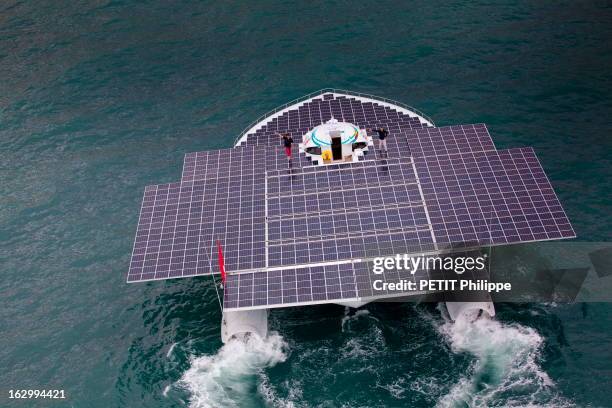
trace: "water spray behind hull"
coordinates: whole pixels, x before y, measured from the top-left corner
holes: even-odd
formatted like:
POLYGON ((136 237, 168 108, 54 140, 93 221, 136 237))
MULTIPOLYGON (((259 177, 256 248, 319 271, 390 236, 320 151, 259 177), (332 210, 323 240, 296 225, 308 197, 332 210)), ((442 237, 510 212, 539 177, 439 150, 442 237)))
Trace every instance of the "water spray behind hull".
POLYGON ((483 313, 487 313, 491 317, 495 316, 495 310, 493 302, 489 300, 490 301, 472 302, 445 302, 446 308, 450 317, 454 322, 464 317, 468 317, 472 321, 478 318, 483 313))

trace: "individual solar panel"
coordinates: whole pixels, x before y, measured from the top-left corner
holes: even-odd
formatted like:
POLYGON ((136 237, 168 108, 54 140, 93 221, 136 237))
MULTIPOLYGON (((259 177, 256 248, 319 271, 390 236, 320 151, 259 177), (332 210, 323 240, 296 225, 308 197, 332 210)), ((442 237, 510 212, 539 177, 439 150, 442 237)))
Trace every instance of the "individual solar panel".
POLYGON ((150 186, 146 188, 127 282, 174 278, 210 274, 217 264, 215 242, 219 239, 223 246, 228 270, 251 269, 265 266, 265 227, 265 175, 235 173, 227 176, 187 182, 150 186))
POLYGON ((479 152, 414 158, 435 236, 439 245, 493 245, 575 237, 574 232, 532 148, 521 148, 498 151, 479 152))
POLYGON ((173 183, 160 186, 146 186, 140 212, 139 222, 137 228, 133 251, 128 274, 128 282, 141 280, 144 273, 148 277, 155 274, 161 241, 162 229, 164 220, 162 208, 165 208, 169 200, 168 195, 171 194, 170 201, 170 205, 174 205, 175 198, 180 188, 180 183, 173 183))
MULTIPOLYGON (((342 298, 338 268, 338 265, 332 267, 294 268, 254 273, 244 273, 227 276, 224 294, 224 307, 230 308, 242 308, 256 306, 261 306, 318 302, 342 298)), ((356 297, 354 286, 351 293, 345 293, 346 296, 356 297)))
POLYGON ((284 269, 252 273, 229 275, 226 281, 224 293, 224 308, 229 309, 239 308, 276 307, 301 304, 308 304, 323 303, 342 300, 347 301, 359 299, 359 289, 368 287, 361 282, 365 279, 370 282, 369 273, 364 263, 346 263, 341 264, 284 269))
POLYGON ((408 145, 412 155, 428 157, 460 153, 466 153, 482 151, 492 151, 496 150, 487 128, 485 124, 470 124, 468 125, 460 125, 441 127, 428 127, 417 129, 412 129, 405 132, 408 145))
POLYGON ((182 181, 191 181, 222 177, 239 174, 245 177, 264 172, 266 168, 268 150, 260 146, 252 147, 246 147, 205 151, 199 152, 187 153, 184 158, 182 177, 182 181))

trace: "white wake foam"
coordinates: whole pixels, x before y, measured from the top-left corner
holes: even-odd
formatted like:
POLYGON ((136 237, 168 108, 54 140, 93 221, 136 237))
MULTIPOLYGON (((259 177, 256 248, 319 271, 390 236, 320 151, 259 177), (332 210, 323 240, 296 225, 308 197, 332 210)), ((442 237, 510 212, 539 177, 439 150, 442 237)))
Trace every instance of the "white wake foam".
POLYGON ((357 321, 361 316, 367 316, 374 320, 379 320, 372 316, 367 309, 360 309, 351 314, 351 310, 349 307, 345 307, 345 312, 343 317, 341 321, 341 330, 344 332, 347 326, 350 326, 351 322, 357 321))
POLYGON ((167 358, 170 358, 174 350, 178 343, 176 342, 174 342, 169 349, 166 355, 167 358))
POLYGON ((465 376, 459 378, 448 394, 438 401, 437 407, 448 407, 465 406, 476 407, 496 405, 529 407, 544 406, 568 406, 568 402, 561 398, 554 389, 554 383, 538 364, 543 339, 534 329, 517 324, 506 324, 484 316, 473 322, 466 318, 453 322, 447 319, 437 328, 448 342, 453 352, 458 353, 467 352, 477 357, 465 376))
POLYGON ((262 397, 257 395, 257 385, 259 377, 263 376, 263 370, 276 364, 285 361, 287 357, 287 345, 281 336, 276 333, 270 333, 267 338, 262 339, 257 336, 251 336, 246 340, 232 339, 219 350, 216 355, 208 356, 192 357, 191 366, 183 375, 178 384, 184 387, 190 392, 190 407, 195 408, 220 407, 234 407, 254 405, 256 399, 262 397))
POLYGON ((260 383, 258 387, 258 391, 262 396, 265 403, 265 406, 277 408, 297 408, 303 406, 303 404, 299 402, 303 399, 302 390, 302 385, 300 381, 296 380, 285 380, 283 383, 283 387, 289 390, 288 395, 284 398, 278 395, 278 394, 270 384, 269 378, 267 376, 263 375, 260 383))

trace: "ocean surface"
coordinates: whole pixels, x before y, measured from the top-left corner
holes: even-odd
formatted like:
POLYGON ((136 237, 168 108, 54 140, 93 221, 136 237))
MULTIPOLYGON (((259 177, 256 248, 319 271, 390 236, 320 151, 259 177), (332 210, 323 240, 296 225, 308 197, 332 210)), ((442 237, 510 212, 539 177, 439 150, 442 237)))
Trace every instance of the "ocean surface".
POLYGON ((543 1, 401 2, 248 2, 3 0, 0 7, 0 407, 472 407, 497 406, 612 407, 612 306, 608 304, 499 304, 496 319, 451 324, 437 305, 371 304, 353 313, 333 305, 271 311, 269 339, 221 345, 219 304, 210 277, 128 285, 125 281, 144 185, 178 181, 185 152, 230 147, 240 131, 261 114, 292 99, 327 86, 375 94, 413 105, 431 116, 438 125, 486 122, 499 148, 533 145, 582 241, 610 241, 612 221, 612 8, 608 1, 547 2, 543 1), (8 389, 64 389, 65 401, 8 400, 8 389))

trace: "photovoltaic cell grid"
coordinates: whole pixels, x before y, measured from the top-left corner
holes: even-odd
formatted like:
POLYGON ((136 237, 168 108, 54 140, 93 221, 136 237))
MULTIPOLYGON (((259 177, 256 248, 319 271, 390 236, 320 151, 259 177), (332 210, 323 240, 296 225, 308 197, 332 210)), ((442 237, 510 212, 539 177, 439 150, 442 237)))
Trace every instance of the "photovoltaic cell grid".
MULTIPOLYGON (((224 308, 228 309, 239 308, 264 307, 282 307, 293 304, 323 303, 333 301, 357 301, 362 298, 374 296, 373 282, 376 278, 385 281, 385 275, 376 275, 371 272, 371 265, 366 262, 338 264, 306 267, 232 275, 226 280, 224 300, 224 308)), ((408 272, 403 271, 405 278, 412 280, 416 278, 408 272)), ((376 296, 387 295, 388 291, 382 291, 376 296)))
POLYGON ((299 152, 297 146, 293 147, 291 165, 290 167, 283 147, 279 146, 244 146, 246 147, 188 153, 185 156, 182 177, 183 182, 213 178, 239 174, 246 176, 250 174, 262 174, 269 170, 283 169, 283 171, 293 168, 314 165, 309 159, 299 152))
POLYGON ((431 127, 409 130, 405 132, 410 151, 413 155, 427 157, 460 153, 466 153, 482 151, 492 151, 496 150, 487 128, 484 124, 470 124, 468 125, 460 125, 441 127, 437 128, 431 127))
POLYGON ((267 152, 267 156, 266 170, 281 170, 286 171, 293 170, 300 167, 309 167, 314 165, 310 157, 306 157, 305 154, 299 152, 297 142, 293 145, 291 162, 288 162, 283 146, 266 146, 265 148, 267 152))
POLYGON ((286 305, 294 303, 314 302, 319 303, 331 300, 357 298, 357 286, 354 272, 351 264, 344 265, 338 265, 315 267, 291 268, 283 270, 268 271, 253 273, 243 273, 228 276, 224 288, 224 308, 230 309, 257 306, 286 305))
POLYGON ((370 148, 366 154, 365 159, 404 158, 410 156, 428 157, 447 154, 466 153, 477 151, 489 151, 496 150, 487 128, 484 124, 471 124, 467 125, 448 126, 439 128, 429 127, 410 129, 389 130, 389 137, 387 137, 387 153, 378 149, 378 134, 373 130, 367 132, 374 140, 374 148, 370 148))
POLYGON ((433 249, 433 239, 410 159, 390 159, 383 161, 366 161, 329 169, 320 167, 304 168, 302 172, 289 175, 284 172, 276 172, 268 175, 268 238, 269 266, 294 265, 388 255, 404 251, 414 252, 433 249))
MULTIPOLYGON (((231 309, 285 307, 293 305, 338 302, 362 301, 374 298, 387 298, 418 294, 419 292, 404 290, 393 290, 383 289, 382 283, 398 283, 404 281, 414 282, 417 286, 422 279, 451 279, 454 272, 422 267, 413 273, 410 269, 389 269, 380 274, 374 273, 372 261, 358 261, 346 263, 303 267, 251 273, 243 273, 227 276, 224 292, 224 309, 231 309)), ((474 279, 485 278, 486 269, 481 272, 475 271, 466 271, 461 277, 474 279)), ((472 252, 458 255, 479 257, 480 254, 472 252)))
POLYGON ((385 106, 370 102, 363 102, 349 97, 339 96, 335 97, 331 94, 326 94, 321 97, 316 98, 271 120, 255 132, 248 135, 245 145, 276 145, 278 141, 277 132, 289 132, 297 143, 301 141, 301 137, 311 129, 327 121, 333 117, 338 120, 352 123, 362 128, 367 128, 383 125, 392 132, 399 132, 404 130, 425 127, 418 118, 407 115, 385 106))
POLYGON ((439 245, 453 246, 461 244, 493 245, 575 237, 574 232, 532 148, 522 148, 495 151, 425 157, 415 157, 415 162, 436 239, 439 245))
POLYGON ((215 243, 217 239, 222 243, 228 270, 251 269, 265 266, 265 193, 263 188, 266 175, 245 173, 228 173, 227 177, 210 178, 201 180, 146 187, 127 282, 211 274, 211 264, 216 271, 218 263, 215 243))
POLYGON ((240 174, 246 176, 265 172, 269 151, 263 147, 251 147, 235 148, 187 153, 184 158, 182 177, 181 181, 186 182, 210 178, 225 177, 232 175, 240 174))
MULTIPOLYGON (((369 256, 425 248, 431 243, 429 231, 417 228, 424 225, 425 214, 413 197, 418 197, 413 173, 405 170, 400 161, 390 159, 373 166, 370 161, 344 166, 308 167, 295 174, 287 170, 271 172, 269 242, 271 265, 297 264, 369 256), (321 217, 307 217, 309 207, 317 210, 321 217), (386 176, 387 180, 373 186, 366 183, 386 176), (281 208, 290 208, 290 217, 281 218, 281 208), (377 233, 368 236, 371 226, 377 233), (365 185, 359 185, 358 180, 367 180, 365 185), (393 179, 404 181, 393 185, 393 179)), ((229 256, 228 268, 245 269, 264 266, 262 253, 254 254, 264 246, 265 237, 261 236, 264 200, 260 187, 258 212, 253 210, 251 201, 242 199, 251 196, 251 188, 265 184, 261 160, 232 161, 230 152, 217 152, 205 168, 210 168, 208 183, 173 184, 149 187, 146 191, 129 276, 130 281, 195 275, 209 273, 208 258, 216 265, 216 253, 210 244, 219 236, 229 256), (230 154, 229 162, 239 167, 219 172, 221 156, 230 154), (198 204, 198 189, 207 191, 207 208, 198 204), (209 242, 206 248, 193 245, 197 235, 198 241, 209 242), (246 161, 252 167, 245 171, 242 166, 246 161), (241 256, 250 253, 252 258, 241 256)), ((552 189, 532 150, 526 148, 521 157, 506 151, 484 154, 439 156, 437 160, 416 158, 436 237, 441 245, 473 244, 484 245, 570 237, 574 234, 552 189), (523 199, 520 214, 511 190, 523 199), (458 162, 468 167, 457 170, 458 162), (522 184, 517 189, 509 180, 522 184), (510 161, 517 167, 508 171, 510 161), (509 211, 499 209, 505 202, 509 211), (499 165, 504 156, 506 164, 499 165), (505 181, 500 174, 509 176, 505 181)), ((247 157, 258 157, 254 148, 247 157)), ((197 173, 185 177, 198 178, 197 173)))

